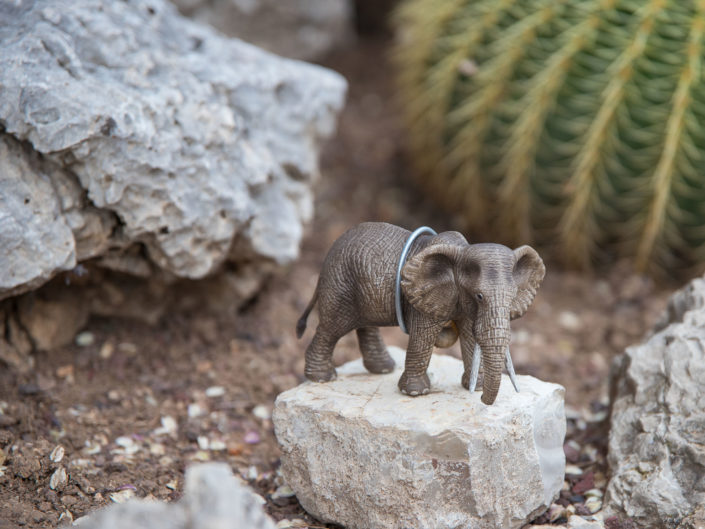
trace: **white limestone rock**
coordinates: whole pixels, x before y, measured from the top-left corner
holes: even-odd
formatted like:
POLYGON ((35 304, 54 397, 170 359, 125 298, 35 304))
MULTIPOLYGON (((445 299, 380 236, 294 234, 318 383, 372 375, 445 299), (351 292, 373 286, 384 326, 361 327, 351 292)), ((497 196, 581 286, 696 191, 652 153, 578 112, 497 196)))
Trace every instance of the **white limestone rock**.
POLYGON ((343 103, 346 83, 339 75, 323 68, 277 57, 180 16, 167 0, 130 0, 115 2, 96 0, 26 0, 0 3, 0 187, 0 299, 29 290, 84 260, 112 254, 95 264, 115 265, 115 253, 138 245, 155 270, 177 278, 202 279, 230 260, 236 268, 264 262, 284 263, 296 258, 304 224, 312 215, 312 186, 318 174, 317 158, 319 142, 334 131, 336 116, 343 103))
POLYGON ((562 447, 565 433, 564 388, 526 376, 518 376, 521 393, 515 393, 506 375, 495 403, 489 407, 480 402, 481 391, 470 393, 461 386, 462 362, 449 356, 433 355, 429 370, 433 392, 417 398, 402 395, 397 387, 405 352, 389 347, 398 367, 391 375, 368 374, 360 359, 340 367, 336 381, 323 384, 306 382, 278 396, 273 415, 276 435, 282 452, 282 473, 305 509, 319 519, 344 525, 347 529, 458 528, 519 528, 545 510, 558 495, 564 480, 565 459, 562 447))
POLYGON ((611 425, 608 449, 608 462, 612 477, 607 487, 604 508, 605 514, 632 519, 642 528, 673 527, 705 527, 705 513, 702 508, 705 503, 705 303, 705 281, 697 279, 673 296, 665 313, 657 327, 658 331, 640 345, 628 348, 624 354, 617 358, 613 367, 611 425))
POLYGON ((208 463, 189 467, 186 472, 183 498, 174 504, 152 501, 132 500, 100 510, 76 521, 75 525, 87 529, 275 529, 275 524, 264 511, 262 505, 263 499, 233 475, 228 465, 224 463, 208 463))

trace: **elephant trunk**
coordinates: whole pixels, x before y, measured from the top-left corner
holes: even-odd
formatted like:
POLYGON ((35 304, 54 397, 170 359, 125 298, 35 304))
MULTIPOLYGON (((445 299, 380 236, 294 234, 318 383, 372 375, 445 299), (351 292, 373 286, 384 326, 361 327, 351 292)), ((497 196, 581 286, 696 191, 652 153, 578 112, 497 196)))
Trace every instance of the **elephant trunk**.
POLYGON ((491 405, 495 400, 498 393, 505 356, 505 352, 510 340, 510 329, 509 324, 510 318, 509 309, 501 309, 492 310, 488 317, 480 318, 477 323, 476 335, 482 354, 482 360, 484 368, 483 393, 481 399, 484 404, 491 405))

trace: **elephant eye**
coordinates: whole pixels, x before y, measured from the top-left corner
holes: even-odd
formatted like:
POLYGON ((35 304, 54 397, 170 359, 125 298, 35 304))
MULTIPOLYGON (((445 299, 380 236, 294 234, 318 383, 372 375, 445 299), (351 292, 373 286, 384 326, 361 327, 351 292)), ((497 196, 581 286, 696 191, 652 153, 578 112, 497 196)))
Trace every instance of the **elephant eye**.
POLYGON ((481 293, 477 293, 476 296, 478 300, 482 300, 483 299, 483 295, 481 293))

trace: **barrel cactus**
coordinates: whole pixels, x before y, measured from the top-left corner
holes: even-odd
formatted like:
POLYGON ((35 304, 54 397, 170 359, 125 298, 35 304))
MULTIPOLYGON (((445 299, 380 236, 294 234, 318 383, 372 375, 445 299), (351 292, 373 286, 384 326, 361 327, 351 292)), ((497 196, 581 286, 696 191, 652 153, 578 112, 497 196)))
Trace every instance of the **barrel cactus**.
POLYGON ((530 243, 549 247, 571 264, 587 266, 599 260, 629 257, 639 268, 672 275, 702 270, 705 259, 705 81, 703 70, 705 55, 705 0, 405 0, 394 15, 398 38, 394 53, 402 102, 408 121, 411 151, 420 179, 441 202, 459 212, 471 231, 481 230, 509 244, 530 243))

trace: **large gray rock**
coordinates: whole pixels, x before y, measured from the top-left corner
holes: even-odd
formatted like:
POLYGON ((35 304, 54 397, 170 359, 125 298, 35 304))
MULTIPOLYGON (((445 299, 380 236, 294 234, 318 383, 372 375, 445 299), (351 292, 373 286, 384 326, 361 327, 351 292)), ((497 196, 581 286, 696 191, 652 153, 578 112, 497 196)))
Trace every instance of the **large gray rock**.
POLYGON ((176 503, 148 502, 141 500, 133 500, 106 508, 78 520, 75 524, 84 529, 265 529, 275 529, 274 523, 264 512, 262 506, 263 500, 232 474, 228 465, 223 463, 207 463, 188 468, 185 477, 184 496, 176 503))
POLYGON ((183 18, 165 0, 131 0, 113 3, 94 0, 0 2, 0 188, 0 299, 37 287, 59 272, 73 269, 83 260, 95 258, 94 264, 147 278, 156 270, 168 277, 197 279, 209 275, 227 261, 251 268, 261 261, 284 263, 296 258, 304 224, 312 215, 311 184, 316 179, 318 144, 334 130, 336 114, 342 106, 346 85, 341 76, 319 67, 280 58, 239 41, 225 38, 208 28, 183 18), (121 256, 136 246, 145 248, 125 261, 121 256))
POLYGON ((612 387, 613 397, 608 459, 612 477, 607 487, 605 509, 606 514, 632 518, 640 527, 705 527, 705 513, 702 508, 705 503, 705 303, 705 281, 698 279, 673 296, 661 322, 656 327, 661 329, 640 345, 628 348, 615 362, 612 387))
POLYGON ((352 39, 352 21, 353 9, 352 0, 172 0, 184 14, 212 25, 225 34, 236 37, 278 54, 296 59, 313 60, 318 58, 352 39))
MULTIPOLYGON (((562 447, 565 433, 564 388, 526 376, 518 376, 521 393, 515 393, 508 379, 503 381, 496 403, 488 407, 480 402, 480 392, 470 393, 461 387, 462 362, 449 356, 433 355, 429 370, 433 393, 415 399, 401 394, 397 388, 400 368, 388 375, 370 375, 359 360, 339 367, 337 380, 323 384, 307 382, 278 396, 273 416, 276 435, 280 446, 283 476, 307 511, 323 520, 338 523, 349 529, 438 529, 463 527, 484 528, 519 528, 545 510, 558 495, 564 480, 565 459, 562 447)), ((404 353, 397 348, 389 348, 398 366, 403 366, 404 353)))

